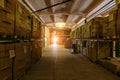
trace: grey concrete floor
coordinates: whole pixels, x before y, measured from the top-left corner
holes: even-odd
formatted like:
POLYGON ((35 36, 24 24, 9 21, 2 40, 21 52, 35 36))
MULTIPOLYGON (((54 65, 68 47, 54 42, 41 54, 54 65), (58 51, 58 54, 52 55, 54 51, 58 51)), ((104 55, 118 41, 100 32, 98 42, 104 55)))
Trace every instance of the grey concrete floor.
POLYGON ((39 62, 34 65, 27 73, 25 76, 25 80, 120 80, 120 77, 119 77, 115 75, 109 71, 105 69, 99 65, 91 62, 86 58, 80 54, 72 54, 71 55, 70 50, 69 50, 57 45, 52 45, 47 48, 46 48, 44 53, 43 53, 42 57, 39 62))

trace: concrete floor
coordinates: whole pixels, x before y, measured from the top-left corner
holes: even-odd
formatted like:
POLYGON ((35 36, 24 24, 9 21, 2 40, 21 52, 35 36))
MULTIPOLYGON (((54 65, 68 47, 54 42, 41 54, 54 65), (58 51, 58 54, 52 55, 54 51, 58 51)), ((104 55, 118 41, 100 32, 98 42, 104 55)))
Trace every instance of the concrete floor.
POLYGON ((46 48, 44 53, 40 61, 33 66, 27 73, 25 76, 25 80, 120 80, 120 77, 119 77, 115 75, 109 71, 108 71, 99 65, 95 64, 91 62, 86 58, 83 56, 79 54, 71 54, 69 50, 57 45, 52 45, 47 48, 46 48))

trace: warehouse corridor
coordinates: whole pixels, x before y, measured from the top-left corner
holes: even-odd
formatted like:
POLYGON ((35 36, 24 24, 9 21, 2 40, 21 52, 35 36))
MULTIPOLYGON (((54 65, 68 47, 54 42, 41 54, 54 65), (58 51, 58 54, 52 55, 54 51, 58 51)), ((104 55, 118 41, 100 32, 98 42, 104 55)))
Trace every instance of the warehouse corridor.
POLYGON ((64 47, 57 45, 50 45, 50 46, 46 48, 43 54, 43 56, 38 63, 37 63, 29 70, 25 76, 25 80, 120 80, 120 77, 119 77, 115 75, 109 71, 105 69, 99 65, 95 64, 91 62, 85 57, 80 54, 72 54, 71 55, 70 50, 64 48, 64 47))

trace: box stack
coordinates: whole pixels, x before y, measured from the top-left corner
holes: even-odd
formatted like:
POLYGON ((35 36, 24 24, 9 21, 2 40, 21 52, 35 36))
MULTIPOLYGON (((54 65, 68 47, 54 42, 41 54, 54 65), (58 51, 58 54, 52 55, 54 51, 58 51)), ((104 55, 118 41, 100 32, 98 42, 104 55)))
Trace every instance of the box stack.
POLYGON ((65 42, 64 46, 66 46, 64 47, 70 49, 72 44, 72 40, 70 39, 66 39, 65 42))
POLYGON ((120 58, 108 58, 104 59, 101 59, 99 62, 100 64, 112 72, 119 75, 120 73, 120 58))
POLYGON ((33 15, 32 20, 33 18, 32 22, 33 20, 32 29, 32 38, 39 39, 37 38, 41 38, 41 33, 42 31, 40 25, 41 27, 41 24, 33 15))
POLYGON ((31 60, 31 56, 32 48, 31 50, 32 47, 30 42, 24 42, 23 49, 24 49, 25 57, 25 65, 26 63, 25 68, 27 71, 31 66, 32 65, 31 62, 32 58, 31 60))
POLYGON ((24 46, 23 48, 24 43, 22 42, 18 43, 16 43, 15 46, 15 51, 16 55, 14 63, 14 80, 18 80, 18 79, 22 77, 20 76, 23 76, 25 72, 26 63, 25 62, 26 56, 24 52, 24 46))
POLYGON ((83 31, 84 29, 83 34, 84 38, 86 39, 90 38, 90 29, 91 25, 90 27, 91 23, 90 22, 86 23, 83 27, 83 31))
POLYGON ((116 17, 116 11, 114 11, 110 13, 108 23, 109 21, 108 26, 106 30, 107 33, 109 33, 107 36, 108 39, 113 39, 111 38, 115 39, 116 37, 116 19, 117 15, 116 17))
POLYGON ((42 43, 42 37, 44 41, 44 33, 42 33, 46 31, 44 31, 42 32, 41 22, 34 17, 33 19, 33 17, 29 12, 19 1, 15 0, 0 0, 0 17, 1 15, 0 22, 0 80, 19 80, 19 79, 21 80, 21 78, 24 74, 26 71, 26 70, 30 68, 32 64, 32 60, 35 60, 34 63, 38 60, 40 59, 42 52, 43 45, 41 45, 45 43, 42 43))
POLYGON ((31 34, 30 36, 31 32, 31 18, 30 14, 26 8, 21 4, 18 2, 16 6, 16 26, 15 31, 16 29, 16 35, 21 38, 30 38, 31 34))
POLYGON ((13 0, 3 0, 1 1, 0 2, 0 16, 1 14, 0 23, 0 34, 3 35, 9 35, 13 36, 14 32, 14 16, 15 6, 15 2, 17 1, 13 0))
POLYGON ((76 33, 78 34, 78 38, 81 39, 82 37, 82 26, 78 28, 79 32, 80 33, 76 33))
POLYGON ((10 53, 11 50, 14 50, 14 45, 12 44, 0 44, 0 80, 12 80, 12 61, 10 53))
POLYGON ((32 64, 36 63, 40 58, 42 56, 41 52, 42 54, 42 44, 38 42, 32 42, 32 55, 31 53, 32 59, 32 64))
POLYGON ((109 33, 106 31, 110 31, 109 30, 108 22, 109 24, 108 20, 109 22, 109 17, 105 17, 105 20, 103 24, 103 39, 109 39, 109 35, 108 37, 109 33))
POLYGON ((89 24, 90 28, 90 34, 91 38, 103 38, 103 28, 104 18, 100 17, 99 17, 92 19, 89 24))
POLYGON ((88 45, 89 43, 88 51, 89 49, 88 57, 92 62, 96 62, 97 58, 97 54, 98 44, 97 42, 89 42, 88 45))
POLYGON ((97 58, 98 60, 103 59, 109 57, 110 57, 110 52, 111 54, 110 49, 111 49, 110 44, 109 42, 99 42, 98 53, 98 57, 97 58))

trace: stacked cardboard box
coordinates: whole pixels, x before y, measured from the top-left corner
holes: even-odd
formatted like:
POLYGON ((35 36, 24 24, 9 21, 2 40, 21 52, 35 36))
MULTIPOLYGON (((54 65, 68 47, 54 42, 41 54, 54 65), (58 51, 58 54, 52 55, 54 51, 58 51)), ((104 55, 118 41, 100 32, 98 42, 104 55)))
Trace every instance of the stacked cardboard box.
POLYGON ((109 70, 116 74, 118 74, 120 71, 120 61, 119 63, 120 59, 118 58, 111 58, 107 59, 108 58, 99 60, 99 63, 109 70))
POLYGON ((11 50, 14 50, 14 45, 12 44, 0 44, 1 49, 0 50, 0 80, 12 80, 12 62, 11 55, 12 57, 11 53, 11 50))
POLYGON ((77 35, 76 33, 76 38, 78 38, 79 32, 78 27, 76 30, 77 35))
POLYGON ((80 28, 78 28, 78 37, 79 39, 81 34, 80 33, 80 28))
POLYGON ((81 43, 80 45, 81 41, 79 40, 77 40, 76 43, 76 52, 79 53, 80 53, 81 47, 80 49, 81 43))
POLYGON ((66 41, 65 39, 65 45, 64 43, 65 48, 66 48, 70 49, 72 44, 72 40, 71 39, 67 39, 66 41))
POLYGON ((70 37, 73 38, 73 31, 70 32, 70 37))
POLYGON ((36 59, 38 60, 41 56, 43 45, 42 47, 42 42, 40 42, 41 39, 44 33, 42 35, 42 30, 40 21, 38 21, 34 16, 35 22, 33 19, 30 14, 28 10, 20 3, 16 0, 0 0, 0 17, 1 15, 0 22, 0 37, 1 39, 1 35, 5 36, 4 38, 6 42, 8 40, 13 41, 14 38, 18 40, 20 40, 19 38, 23 38, 29 40, 30 40, 31 36, 31 32, 33 32, 32 37, 34 40, 31 47, 31 42, 25 42, 21 40, 21 41, 18 41, 18 43, 14 43, 14 42, 10 44, 0 44, 0 80, 13 80, 11 79, 17 80, 21 78, 21 76, 23 76, 26 70, 30 67, 31 67, 32 60, 36 59), (6 38, 6 35, 8 35, 12 36, 10 39, 6 38), (19 36, 17 37, 12 37, 15 35, 19 36), (32 20, 33 20, 33 25, 31 24, 32 20), (38 38, 39 38, 39 41, 35 39, 38 38), (12 76, 13 74, 14 78, 12 78, 12 76), (33 27, 33 31, 31 30, 33 27), (33 46, 34 44, 34 48, 33 46))
POLYGON ((109 35, 108 37, 109 33, 106 31, 109 31, 109 26, 108 25, 109 21, 108 23, 109 17, 105 17, 105 20, 103 24, 103 39, 109 39, 109 35))
POLYGON ((33 19, 32 22, 33 20, 32 29, 32 38, 40 38, 42 34, 41 34, 42 32, 41 28, 42 30, 41 25, 41 24, 33 15, 33 19))
POLYGON ((87 43, 89 44, 88 48, 89 54, 88 52, 88 57, 92 62, 96 62, 97 60, 97 54, 98 46, 97 42, 91 42, 87 43))
POLYGON ((89 37, 90 39, 90 27, 91 23, 89 22, 87 23, 83 26, 84 28, 83 34, 84 38, 88 39, 89 37))
POLYGON ((107 37, 110 39, 112 38, 116 38, 116 11, 114 11, 110 13, 108 23, 109 21, 108 26, 108 27, 106 31, 108 32, 106 33, 109 33, 107 37))
POLYGON ((88 57, 89 57, 91 61, 95 62, 99 60, 100 59, 102 59, 112 56, 110 55, 111 51, 110 43, 108 42, 96 42, 92 41, 94 42, 89 42, 88 45, 89 49, 88 47, 88 57))
POLYGON ((32 59, 32 64, 36 63, 40 58, 42 54, 41 55, 42 51, 42 44, 39 42, 32 42, 32 55, 31 53, 32 59))
POLYGON ((90 30, 90 34, 91 38, 103 38, 103 28, 104 18, 100 17, 99 17, 92 19, 90 22, 91 25, 90 30))
POLYGON ((29 42, 24 42, 23 47, 25 55, 25 65, 26 63, 25 68, 27 71, 31 66, 32 65, 31 62, 31 51, 32 53, 31 47, 31 43, 29 42))
POLYGON ((1 17, 0 20, 0 33, 3 35, 13 35, 14 33, 14 13, 15 5, 15 1, 13 0, 3 0, 1 1, 0 12, 1 17))
POLYGON ((99 44, 98 49, 98 57, 97 58, 98 60, 101 59, 105 58, 110 57, 110 48, 111 50, 109 42, 99 42, 98 46, 99 44))
POLYGON ((120 0, 114 0, 116 1, 116 5, 119 5, 120 4, 120 0))
POLYGON ((16 43, 15 46, 15 51, 16 55, 14 63, 14 78, 15 80, 19 79, 23 74, 24 76, 25 70, 25 65, 26 67, 25 60, 26 56, 25 55, 23 45, 25 43, 22 42, 20 43, 16 43))
POLYGON ((16 25, 15 29, 16 31, 16 35, 21 37, 28 38, 30 37, 31 29, 31 18, 30 14, 26 8, 21 4, 18 2, 16 6, 16 16, 15 14, 16 18, 16 25))

